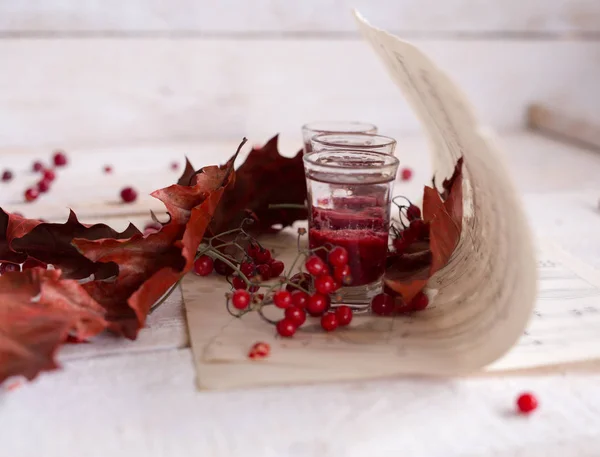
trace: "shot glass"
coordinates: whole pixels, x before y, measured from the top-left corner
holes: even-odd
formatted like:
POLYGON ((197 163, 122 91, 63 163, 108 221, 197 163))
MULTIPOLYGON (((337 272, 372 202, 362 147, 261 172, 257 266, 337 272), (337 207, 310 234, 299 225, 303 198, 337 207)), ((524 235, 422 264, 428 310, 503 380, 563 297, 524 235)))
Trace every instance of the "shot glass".
POLYGON ((312 152, 312 148, 310 140, 317 134, 330 133, 377 133, 377 127, 373 124, 361 122, 341 121, 321 121, 305 124, 302 128, 303 139, 304 145, 304 153, 308 153, 312 152))
POLYGON ((391 199, 394 181, 399 163, 398 159, 393 155, 355 149, 346 150, 336 149, 311 152, 303 157, 307 182, 309 213, 309 245, 311 249, 317 249, 316 254, 326 261, 328 251, 335 246, 340 246, 348 250, 350 276, 343 281, 343 286, 334 294, 340 298, 333 301, 338 304, 347 304, 359 309, 368 307, 372 298, 381 292, 387 254, 391 199))
POLYGON ((396 145, 396 140, 390 137, 376 134, 366 133, 323 133, 315 135, 311 139, 311 147, 312 151, 320 151, 326 149, 359 149, 390 154, 394 153, 396 145))

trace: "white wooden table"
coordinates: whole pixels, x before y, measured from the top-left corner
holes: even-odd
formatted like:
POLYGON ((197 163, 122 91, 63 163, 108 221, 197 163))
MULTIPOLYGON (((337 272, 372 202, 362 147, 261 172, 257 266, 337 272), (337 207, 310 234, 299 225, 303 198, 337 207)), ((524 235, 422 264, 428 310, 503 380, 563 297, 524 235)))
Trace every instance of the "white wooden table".
MULTIPOLYGON (((71 348, 61 357, 76 356, 64 363, 64 370, 42 375, 34 382, 0 393, 0 455, 13 457, 118 456, 346 456, 507 456, 600 456, 600 372, 562 372, 449 380, 395 379, 339 384, 273 388, 228 392, 196 392, 191 355, 180 310, 158 331, 142 331, 140 343, 107 342, 107 351, 92 357, 86 348, 71 348), (542 406, 527 419, 513 414, 516 395, 525 389, 536 393, 542 406)), ((173 182, 177 175, 169 169, 170 162, 187 154, 197 166, 224 161, 236 145, 232 142, 123 146, 98 150, 65 145, 73 164, 61 174, 52 192, 34 204, 21 204, 21 194, 31 175, 23 174, 0 193, 0 206, 28 215, 56 220, 67 217, 66 206, 74 207, 85 221, 105 220, 122 227, 124 218, 114 213, 133 213, 132 221, 142 224, 148 220, 143 211, 156 205, 144 197, 132 206, 115 205, 120 185, 134 185, 143 193, 173 182), (115 167, 115 175, 103 176, 101 167, 108 162, 115 167)), ((520 132, 500 139, 519 188, 523 193, 534 230, 555 240, 575 255, 600 269, 600 155, 520 132)), ((425 143, 421 138, 404 138, 398 144, 398 157, 416 171, 413 182, 399 185, 404 193, 414 197, 430 175, 425 143)), ((21 172, 46 151, 0 151, 0 163, 21 172)), ((284 137, 282 149, 291 154, 298 143, 284 137)), ((177 298, 167 305, 177 310, 177 298)))

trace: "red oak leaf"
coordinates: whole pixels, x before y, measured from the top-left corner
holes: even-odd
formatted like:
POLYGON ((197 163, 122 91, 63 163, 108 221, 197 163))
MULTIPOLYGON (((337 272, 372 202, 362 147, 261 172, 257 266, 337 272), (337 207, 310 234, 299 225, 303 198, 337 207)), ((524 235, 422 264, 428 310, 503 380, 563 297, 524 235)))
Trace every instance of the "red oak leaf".
POLYGON ((422 217, 424 222, 429 224, 429 246, 420 246, 419 252, 401 255, 393 255, 388 258, 388 265, 386 271, 385 284, 395 292, 401 295, 405 302, 410 302, 426 285, 429 279, 438 271, 447 265, 457 245, 461 235, 463 214, 462 171, 462 157, 457 163, 452 177, 444 181, 444 185, 449 187, 441 194, 432 187, 425 187, 424 191, 422 217))
POLYGON ((71 335, 79 339, 85 339, 100 333, 106 326, 106 322, 103 318, 104 309, 94 301, 76 281, 59 279, 61 275, 60 270, 46 270, 39 268, 34 268, 21 273, 6 273, 0 277, 0 383, 11 376, 21 375, 31 380, 41 371, 58 368, 53 356, 58 348, 71 335))
POLYGON ((209 229, 210 235, 215 235, 240 226, 241 222, 251 213, 257 220, 249 229, 256 233, 266 233, 279 231, 274 225, 289 226, 298 220, 306 220, 308 211, 304 208, 270 208, 271 205, 305 205, 307 194, 302 154, 300 150, 294 158, 286 158, 280 155, 278 148, 278 134, 272 138, 261 148, 254 148, 236 172, 235 183, 227 188, 209 229))
POLYGON ((243 142, 233 157, 222 167, 213 166, 203 168, 189 177, 190 185, 178 184, 156 191, 152 195, 164 203, 170 215, 170 221, 162 226, 160 231, 145 236, 140 234, 125 240, 105 239, 93 240, 75 239, 74 243, 81 253, 93 262, 114 263, 120 266, 115 280, 89 282, 83 285, 84 289, 107 310, 106 318, 110 324, 110 329, 134 340, 139 329, 143 326, 150 307, 162 296, 187 272, 191 270, 195 254, 226 187, 231 185, 236 177, 232 167, 243 142))

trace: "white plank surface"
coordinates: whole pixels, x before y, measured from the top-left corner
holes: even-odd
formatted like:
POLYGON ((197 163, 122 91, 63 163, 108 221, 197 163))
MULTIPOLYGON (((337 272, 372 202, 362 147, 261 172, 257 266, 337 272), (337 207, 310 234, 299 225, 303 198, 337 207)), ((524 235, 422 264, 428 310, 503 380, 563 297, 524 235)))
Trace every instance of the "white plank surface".
POLYGON ((594 0, 443 0, 403 0, 394 2, 386 0, 313 0, 295 1, 273 0, 105 0, 101 1, 53 0, 20 2, 11 0, 1 0, 0 5, 0 30, 20 32, 156 32, 243 33, 295 32, 312 33, 356 32, 349 12, 352 7, 356 7, 375 24, 393 31, 466 33, 505 32, 543 33, 562 32, 600 32, 600 3, 594 0))
MULTIPOLYGON (((0 143, 5 146, 42 145, 62 146, 67 138, 74 144, 96 145, 129 144, 134 141, 238 138, 242 136, 265 137, 277 132, 297 134, 303 122, 319 119, 341 119, 368 120, 380 126, 381 131, 402 134, 419 132, 416 120, 366 44, 359 40, 308 40, 144 39, 90 39, 28 40, 0 40, 0 143)), ((600 47, 594 41, 440 41, 416 40, 418 44, 463 87, 486 123, 503 130, 521 127, 527 103, 542 100, 572 108, 573 113, 597 93, 597 82, 600 78, 600 47)))

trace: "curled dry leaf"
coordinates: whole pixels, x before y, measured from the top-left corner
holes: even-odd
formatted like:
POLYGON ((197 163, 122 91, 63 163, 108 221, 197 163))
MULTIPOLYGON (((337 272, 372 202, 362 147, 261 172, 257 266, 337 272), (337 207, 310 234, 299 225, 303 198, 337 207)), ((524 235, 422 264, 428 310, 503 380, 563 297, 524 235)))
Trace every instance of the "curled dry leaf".
POLYGON ((46 270, 39 268, 34 268, 21 273, 6 273, 0 277, 0 383, 11 376, 20 375, 32 380, 40 371, 58 368, 53 356, 59 345, 64 343, 69 335, 81 340, 86 339, 102 331, 107 324, 103 317, 104 309, 84 291, 77 281, 60 279, 61 274, 60 270, 46 270))
POLYGON ((448 263, 459 241, 461 235, 463 214, 462 169, 463 162, 461 157, 457 162, 453 175, 443 183, 444 189, 441 194, 434 188, 426 186, 424 192, 422 215, 425 222, 430 224, 429 245, 420 246, 420 251, 402 255, 393 255, 388 258, 385 279, 386 286, 401 295, 405 302, 409 302, 424 288, 431 277, 448 263))

